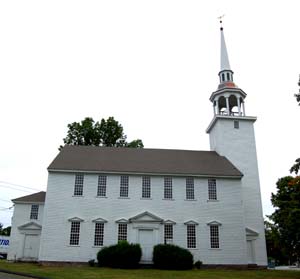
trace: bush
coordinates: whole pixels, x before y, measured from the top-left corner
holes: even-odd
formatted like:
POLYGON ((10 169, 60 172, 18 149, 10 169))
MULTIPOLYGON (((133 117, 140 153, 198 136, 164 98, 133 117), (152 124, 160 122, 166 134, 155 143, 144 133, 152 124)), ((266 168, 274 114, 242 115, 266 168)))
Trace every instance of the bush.
POLYGON ((92 259, 88 261, 89 266, 94 267, 95 265, 95 261, 96 260, 92 259))
POLYGON ((193 256, 189 250, 180 247, 175 245, 165 244, 160 244, 155 246, 154 245, 153 258, 153 262, 155 267, 161 269, 172 269, 179 270, 192 269, 193 267, 193 256))
POLYGON ((202 265, 202 261, 196 261, 194 264, 195 268, 200 269, 202 265))
POLYGON ((121 241, 117 244, 102 248, 98 253, 97 256, 99 266, 103 266, 117 268, 133 268, 138 267, 139 262, 141 258, 142 253, 141 248, 139 244, 130 244, 126 241, 121 241))

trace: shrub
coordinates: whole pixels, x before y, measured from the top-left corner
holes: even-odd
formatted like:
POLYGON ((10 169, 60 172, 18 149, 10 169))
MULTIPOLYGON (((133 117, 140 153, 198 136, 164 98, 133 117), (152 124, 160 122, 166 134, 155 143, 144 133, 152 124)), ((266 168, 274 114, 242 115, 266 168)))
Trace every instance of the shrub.
POLYGON ((200 269, 202 265, 202 261, 196 261, 194 264, 195 268, 200 269))
POLYGON ((89 266, 94 267, 95 265, 95 261, 96 260, 92 259, 88 261, 89 266))
POLYGON ((97 257, 99 266, 103 266, 117 268, 133 268, 137 267, 141 258, 142 253, 141 248, 139 244, 130 244, 126 241, 120 241, 118 244, 109 246, 108 247, 104 247, 98 252, 97 257))
POLYGON ((173 269, 177 270, 192 269, 193 267, 193 256, 189 250, 180 247, 175 245, 167 244, 160 244, 155 246, 154 245, 153 256, 153 262, 155 267, 161 269, 173 269))

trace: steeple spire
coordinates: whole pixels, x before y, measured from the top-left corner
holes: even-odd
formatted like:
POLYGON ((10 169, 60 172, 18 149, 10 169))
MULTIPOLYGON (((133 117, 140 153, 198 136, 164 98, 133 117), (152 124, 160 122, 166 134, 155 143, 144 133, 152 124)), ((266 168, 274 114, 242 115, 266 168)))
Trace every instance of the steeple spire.
MULTIPOLYGON (((227 50, 224 35, 223 28, 222 25, 220 29, 221 33, 221 63, 221 67, 220 71, 229 70, 231 70, 228 57, 228 53, 227 50)), ((221 22, 222 24, 222 21, 221 22)))
POLYGON ((219 77, 219 83, 217 91, 213 92, 209 99, 213 102, 214 115, 220 115, 228 117, 240 117, 245 116, 245 108, 244 101, 246 97, 246 93, 235 85, 233 81, 233 72, 231 69, 229 62, 227 49, 225 41, 223 28, 222 23, 222 19, 224 16, 219 17, 221 26, 220 29, 221 41, 221 45, 220 72, 218 73, 219 77))
POLYGON ((229 61, 227 49, 225 41, 224 33, 222 23, 222 19, 224 16, 224 15, 220 17, 219 16, 221 27, 220 26, 221 42, 221 46, 220 65, 220 70, 219 75, 220 79, 220 83, 219 88, 220 86, 222 87, 226 86, 235 87, 235 85, 233 82, 233 72, 231 69, 229 61))

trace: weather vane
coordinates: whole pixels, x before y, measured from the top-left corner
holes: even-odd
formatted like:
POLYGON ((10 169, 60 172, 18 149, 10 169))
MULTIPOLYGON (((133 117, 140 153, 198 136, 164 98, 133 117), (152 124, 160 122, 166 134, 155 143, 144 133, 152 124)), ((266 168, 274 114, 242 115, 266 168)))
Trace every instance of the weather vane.
POLYGON ((218 18, 220 22, 221 27, 219 28, 222 30, 223 30, 223 26, 222 25, 224 16, 226 15, 224 14, 218 17, 218 18))

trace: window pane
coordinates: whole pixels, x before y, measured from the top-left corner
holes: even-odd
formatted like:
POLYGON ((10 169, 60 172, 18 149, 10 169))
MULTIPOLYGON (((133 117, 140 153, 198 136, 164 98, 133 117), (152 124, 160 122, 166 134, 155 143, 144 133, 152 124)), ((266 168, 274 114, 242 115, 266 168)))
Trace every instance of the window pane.
POLYGON ((208 196, 209 200, 217 200, 217 194, 216 183, 216 179, 209 179, 208 182, 208 196))
POLYGON ((120 179, 120 197, 128 197, 129 180, 129 177, 127 176, 121 176, 120 179))
POLYGON ((31 208, 30 219, 38 219, 38 217, 39 205, 32 205, 31 208))
POLYGON ((119 224, 118 227, 118 241, 127 240, 127 224, 119 224))
POLYGON ((210 236, 211 248, 219 248, 219 227, 217 226, 210 226, 210 236))
POLYGON ((164 227, 164 243, 167 244, 171 244, 173 241, 173 225, 171 224, 165 224, 164 227))
POLYGON ((145 176, 143 177, 142 178, 142 198, 150 198, 151 196, 151 181, 149 176, 145 176))
POLYGON ((106 188, 107 180, 107 176, 103 175, 99 175, 98 180, 98 186, 97 195, 100 196, 105 197, 106 195, 106 188))
POLYGON ((186 199, 192 199, 196 198, 194 196, 194 179, 190 177, 186 178, 186 199))
POLYGON ((196 248, 196 226, 194 225, 187 225, 187 248, 196 248))
POLYGON ((82 196, 83 194, 83 187, 84 175, 82 174, 76 174, 75 177, 74 195, 75 196, 82 196))
POLYGON ((71 222, 71 226, 70 239, 70 245, 79 245, 80 226, 80 222, 76 222, 78 221, 74 222, 71 222))
POLYGON ((172 178, 168 177, 165 177, 164 180, 164 198, 167 199, 172 199, 172 178))
POLYGON ((104 223, 95 223, 95 229, 94 242, 94 246, 103 246, 104 230, 104 223))

